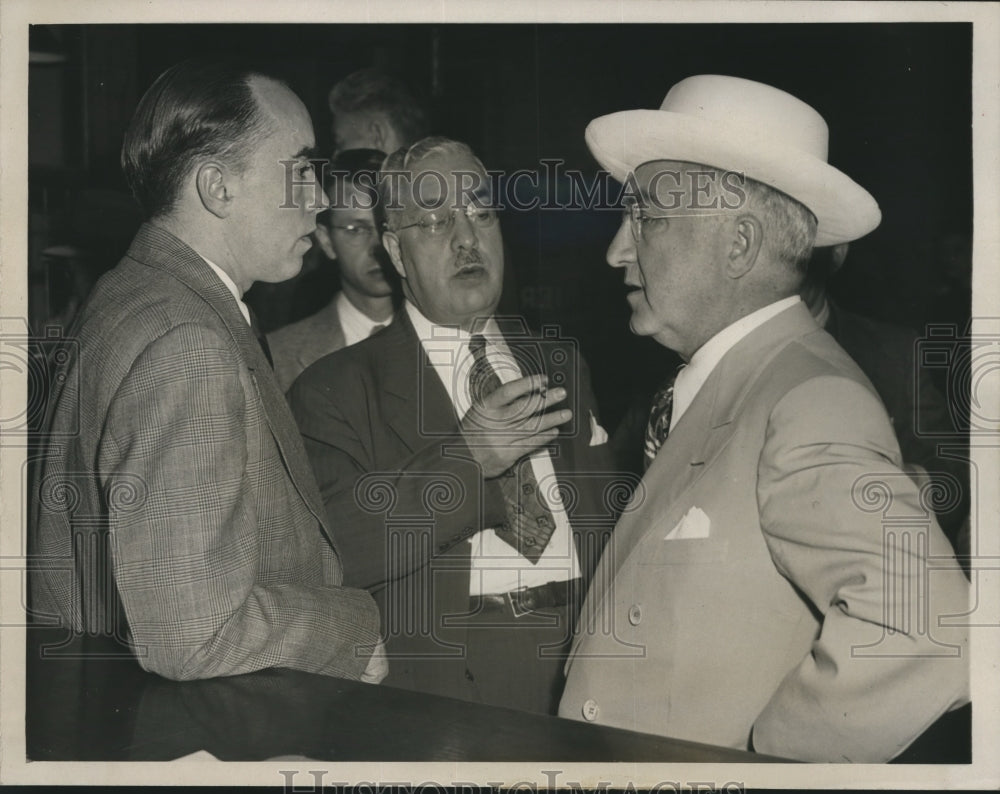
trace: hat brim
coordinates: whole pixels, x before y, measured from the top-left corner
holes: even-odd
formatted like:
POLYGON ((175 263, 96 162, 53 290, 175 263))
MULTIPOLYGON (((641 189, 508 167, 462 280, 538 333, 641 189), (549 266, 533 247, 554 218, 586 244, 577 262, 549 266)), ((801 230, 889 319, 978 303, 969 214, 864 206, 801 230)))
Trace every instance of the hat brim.
POLYGON ((863 188, 837 169, 815 156, 776 144, 772 141, 725 123, 667 111, 645 109, 618 112, 594 119, 586 128, 585 139, 597 162, 622 184, 641 164, 658 160, 672 160, 696 163, 738 173, 776 188, 807 206, 818 219, 815 246, 827 246, 856 240, 875 229, 882 218, 876 200, 863 188))

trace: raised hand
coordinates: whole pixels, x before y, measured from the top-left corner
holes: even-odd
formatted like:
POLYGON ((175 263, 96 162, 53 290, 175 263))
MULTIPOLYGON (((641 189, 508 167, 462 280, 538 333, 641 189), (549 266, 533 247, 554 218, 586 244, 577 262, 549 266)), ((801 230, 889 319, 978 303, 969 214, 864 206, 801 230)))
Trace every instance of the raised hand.
POLYGON ((476 459, 481 465, 486 478, 498 477, 521 458, 539 447, 553 442, 558 434, 558 427, 573 418, 570 409, 547 410, 567 397, 564 388, 546 389, 547 378, 544 374, 523 377, 500 386, 471 406, 462 421, 462 431, 476 459))

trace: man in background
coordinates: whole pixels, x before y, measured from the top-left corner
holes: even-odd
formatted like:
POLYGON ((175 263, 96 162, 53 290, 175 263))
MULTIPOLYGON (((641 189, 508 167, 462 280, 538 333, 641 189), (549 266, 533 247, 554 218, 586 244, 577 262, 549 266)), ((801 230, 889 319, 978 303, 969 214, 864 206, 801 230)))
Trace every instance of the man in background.
MULTIPOLYGON (((428 134, 427 114, 423 105, 413 92, 399 79, 377 68, 365 68, 352 73, 333 86, 327 97, 332 115, 333 157, 346 150, 365 149, 391 153, 400 147, 409 145, 428 134)), ((249 298, 261 317, 262 326, 269 332, 316 313, 328 304, 327 298, 332 288, 323 251, 318 247, 305 256, 302 273, 295 279, 280 285, 259 285, 249 298)), ((283 384, 288 382, 288 375, 283 371, 279 373, 283 384)))
POLYGON ((328 103, 333 117, 332 128, 335 155, 342 150, 360 148, 375 149, 391 153, 424 137, 429 133, 427 114, 422 104, 411 90, 399 79, 377 68, 371 67, 353 72, 333 86, 328 95, 328 103))
POLYGON ((394 311, 394 288, 398 286, 398 279, 381 244, 380 214, 377 210, 377 180, 384 153, 371 149, 354 149, 340 152, 333 160, 326 176, 326 189, 331 208, 317 216, 315 238, 323 254, 336 265, 341 287, 326 306, 314 314, 268 335, 276 376, 282 390, 286 391, 305 368, 321 357, 366 338, 391 322, 394 311))
POLYGON ((325 201, 312 170, 314 131, 306 107, 284 83, 247 68, 191 60, 166 70, 143 96, 125 136, 121 159, 129 186, 147 218, 124 258, 96 284, 70 333, 77 346, 62 388, 52 396, 30 531, 32 560, 31 607, 36 619, 58 618, 76 633, 108 636, 129 644, 142 668, 178 680, 233 675, 276 666, 369 681, 384 678, 384 658, 371 652, 378 640, 379 614, 369 593, 343 586, 340 555, 300 438, 242 295, 256 281, 277 282, 296 275, 325 201))
POLYGON ((504 271, 502 236, 484 166, 464 143, 429 137, 389 157, 383 167, 381 199, 388 218, 383 241, 402 282, 406 305, 387 330, 314 363, 293 385, 289 397, 329 513, 350 528, 342 538, 352 583, 374 591, 382 612, 391 672, 386 684, 517 709, 553 714, 561 690, 563 661, 580 596, 614 518, 603 485, 611 464, 585 365, 572 341, 553 334, 531 336, 516 318, 496 318, 504 271))
POLYGON ((928 372, 921 372, 918 361, 919 336, 912 329, 849 312, 830 297, 828 287, 831 279, 846 259, 849 244, 813 249, 800 294, 816 320, 856 362, 874 386, 886 408, 907 470, 924 483, 933 482, 938 493, 933 503, 939 523, 963 562, 967 566, 969 502, 968 441, 957 429, 946 399, 938 390, 928 372), (948 451, 939 453, 939 446, 948 451))

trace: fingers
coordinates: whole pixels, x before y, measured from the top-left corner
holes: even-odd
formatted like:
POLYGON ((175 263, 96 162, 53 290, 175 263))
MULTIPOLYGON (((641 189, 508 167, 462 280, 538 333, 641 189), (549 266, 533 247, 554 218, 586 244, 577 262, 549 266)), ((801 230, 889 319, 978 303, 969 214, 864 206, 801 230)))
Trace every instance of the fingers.
POLYGON ((502 385, 485 398, 484 405, 489 408, 501 408, 516 403, 522 399, 535 400, 542 400, 547 394, 547 377, 543 374, 522 377, 502 385))
POLYGON ((483 467, 484 476, 488 478, 496 477, 508 470, 519 460, 530 454, 536 449, 555 442, 558 435, 558 428, 550 428, 521 438, 508 437, 501 439, 494 437, 490 444, 480 445, 474 445, 470 448, 483 467))
POLYGON ((529 417, 546 410, 567 398, 566 390, 560 387, 550 389, 546 388, 547 377, 543 375, 534 375, 517 379, 501 386, 484 400, 482 408, 495 416, 512 420, 529 417))

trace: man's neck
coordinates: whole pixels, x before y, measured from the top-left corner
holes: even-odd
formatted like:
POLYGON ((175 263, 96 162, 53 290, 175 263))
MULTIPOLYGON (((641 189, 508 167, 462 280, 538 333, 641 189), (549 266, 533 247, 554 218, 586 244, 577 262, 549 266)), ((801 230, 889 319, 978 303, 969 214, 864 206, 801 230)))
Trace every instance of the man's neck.
POLYGON ((190 222, 180 211, 152 219, 150 223, 166 230, 185 243, 203 258, 210 261, 217 267, 226 273, 237 287, 240 296, 244 295, 252 285, 252 281, 247 282, 243 275, 234 264, 226 249, 221 236, 205 229, 197 223, 190 222))
POLYGON ((366 295, 355 289, 345 282, 342 282, 342 291, 350 303, 359 311, 374 322, 386 322, 393 314, 393 301, 391 295, 374 297, 366 295))

